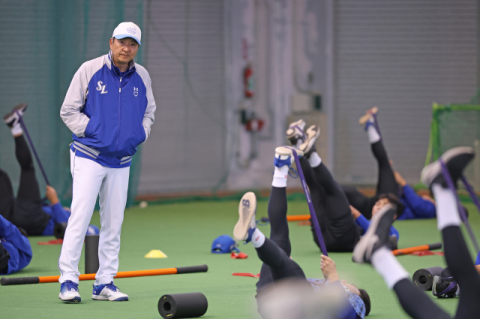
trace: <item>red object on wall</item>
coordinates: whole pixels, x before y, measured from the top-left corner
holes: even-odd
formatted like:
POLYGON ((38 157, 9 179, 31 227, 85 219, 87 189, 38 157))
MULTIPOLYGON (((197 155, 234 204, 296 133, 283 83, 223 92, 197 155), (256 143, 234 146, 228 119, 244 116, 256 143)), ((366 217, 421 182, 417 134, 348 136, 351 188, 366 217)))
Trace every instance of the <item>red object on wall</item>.
POLYGON ((250 120, 248 120, 245 125, 246 130, 249 132, 258 132, 262 130, 264 125, 264 120, 256 118, 250 120))
POLYGON ((253 91, 253 70, 251 64, 248 64, 245 68, 243 73, 244 89, 244 94, 246 98, 252 98, 254 94, 253 91))

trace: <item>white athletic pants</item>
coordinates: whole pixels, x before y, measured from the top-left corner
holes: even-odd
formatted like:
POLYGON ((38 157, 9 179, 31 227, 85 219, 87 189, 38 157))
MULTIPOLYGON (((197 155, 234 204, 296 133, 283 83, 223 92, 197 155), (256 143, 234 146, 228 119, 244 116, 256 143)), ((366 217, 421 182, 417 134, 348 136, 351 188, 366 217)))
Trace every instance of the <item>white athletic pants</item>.
POLYGON ((73 179, 71 214, 65 234, 58 265, 61 275, 59 282, 63 283, 68 280, 78 283, 79 272, 78 267, 86 232, 94 210, 97 197, 99 195, 101 229, 99 243, 99 269, 96 275, 95 285, 110 283, 118 272, 121 228, 124 217, 124 211, 127 198, 130 167, 122 168, 111 168, 102 166, 92 160, 76 156, 74 152, 70 151, 71 159, 71 171, 73 179))

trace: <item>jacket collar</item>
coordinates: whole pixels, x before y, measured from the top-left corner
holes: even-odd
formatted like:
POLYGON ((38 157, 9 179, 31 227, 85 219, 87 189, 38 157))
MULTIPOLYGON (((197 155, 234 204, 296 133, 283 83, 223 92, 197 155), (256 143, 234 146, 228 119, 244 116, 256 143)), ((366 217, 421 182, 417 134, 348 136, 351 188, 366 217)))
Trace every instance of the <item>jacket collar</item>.
MULTIPOLYGON (((107 65, 112 72, 118 76, 122 75, 118 67, 114 64, 111 50, 110 50, 107 56, 107 65)), ((129 62, 129 66, 128 70, 123 74, 129 74, 134 72, 135 70, 135 63, 133 59, 129 62)))

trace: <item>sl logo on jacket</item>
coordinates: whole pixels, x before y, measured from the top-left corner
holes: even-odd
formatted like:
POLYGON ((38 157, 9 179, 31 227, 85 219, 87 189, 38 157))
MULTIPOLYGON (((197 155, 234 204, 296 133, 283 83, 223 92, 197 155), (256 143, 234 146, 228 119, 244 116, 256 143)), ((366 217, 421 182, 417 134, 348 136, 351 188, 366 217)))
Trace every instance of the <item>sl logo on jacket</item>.
POLYGON ((98 81, 97 86, 98 84, 97 89, 97 91, 101 91, 100 95, 101 94, 105 94, 109 92, 107 91, 105 91, 106 85, 102 85, 103 83, 102 81, 98 81))

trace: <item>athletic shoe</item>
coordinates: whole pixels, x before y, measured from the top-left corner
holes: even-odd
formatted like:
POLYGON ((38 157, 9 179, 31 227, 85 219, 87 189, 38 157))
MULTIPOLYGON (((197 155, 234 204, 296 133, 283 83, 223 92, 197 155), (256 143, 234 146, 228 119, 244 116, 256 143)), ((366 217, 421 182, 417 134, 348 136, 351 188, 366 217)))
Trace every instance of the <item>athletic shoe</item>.
MULTIPOLYGON (((456 188, 457 182, 463 172, 463 171, 468 164, 475 156, 473 149, 470 147, 463 146, 453 148, 445 152, 440 158, 446 166, 449 173, 456 188)), ((442 173, 441 165, 439 160, 431 163, 422 169, 421 178, 422 182, 429 187, 435 183, 440 183, 444 187, 448 187, 445 179, 442 173)))
POLYGON ((239 219, 237 223, 234 228, 233 234, 235 239, 239 241, 244 241, 247 243, 251 241, 254 232, 256 228, 256 222, 255 218, 256 208, 256 195, 252 192, 246 192, 243 196, 239 204, 239 219))
POLYGON ((62 301, 71 302, 81 302, 81 297, 78 291, 78 284, 73 282, 69 280, 67 280, 61 284, 61 288, 60 290, 59 297, 62 301))
POLYGON ((364 124, 366 129, 368 126, 368 122, 372 123, 375 122, 375 119, 378 112, 378 107, 374 107, 366 111, 365 115, 361 116, 359 119, 359 124, 363 126, 364 126, 364 124), (370 121, 371 120, 373 121, 370 121))
POLYGON ((315 151, 316 151, 315 144, 317 138, 319 137, 320 133, 320 128, 315 125, 311 125, 306 131, 306 139, 303 144, 300 145, 299 148, 304 154, 306 158, 309 158, 310 154, 315 151))
MULTIPOLYGON (((292 148, 283 146, 282 146, 275 148, 275 153, 274 166, 278 167, 278 168, 282 167, 286 165, 290 168, 292 163, 295 161, 292 148)), ((295 150, 295 153, 296 151, 298 157, 302 157, 304 153, 300 150, 295 150)))
POLYGON ((27 104, 20 104, 16 106, 15 106, 12 111, 6 114, 3 118, 5 123, 11 128, 16 124, 19 122, 19 115, 22 117, 28 106, 27 104))
POLYGON ((354 248, 353 255, 353 261, 357 263, 370 263, 373 253, 381 247, 385 246, 388 247, 389 241, 389 230, 392 225, 396 211, 395 205, 387 204, 376 213, 371 220, 367 231, 354 248))
POLYGON ((92 299, 94 300, 113 301, 127 301, 129 300, 128 295, 124 294, 125 293, 120 292, 119 288, 114 285, 112 280, 112 282, 108 284, 102 284, 97 286, 93 285, 92 299))
POLYGON ((288 139, 292 146, 296 147, 298 142, 300 141, 302 143, 305 141, 306 137, 304 132, 304 128, 306 124, 304 120, 301 119, 297 121, 290 124, 289 127, 286 132, 286 135, 287 141, 288 139))

